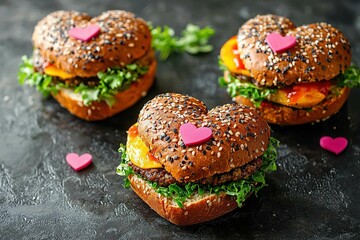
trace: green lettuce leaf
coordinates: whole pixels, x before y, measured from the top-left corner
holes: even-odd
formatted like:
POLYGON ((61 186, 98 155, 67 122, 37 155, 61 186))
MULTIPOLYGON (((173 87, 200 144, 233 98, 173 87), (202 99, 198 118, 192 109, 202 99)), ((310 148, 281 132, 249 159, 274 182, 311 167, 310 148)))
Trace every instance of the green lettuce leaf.
MULTIPOLYGON (((188 183, 184 186, 180 186, 176 184, 172 184, 166 187, 161 187, 156 183, 147 181, 152 188, 158 193, 175 201, 180 208, 182 208, 184 201, 195 193, 202 195, 206 192, 218 194, 224 192, 228 195, 234 196, 239 207, 241 207, 243 203, 252 191, 257 195, 257 192, 265 186, 266 187, 265 174, 276 170, 277 148, 279 145, 279 141, 274 138, 270 138, 269 145, 262 158, 263 162, 261 168, 249 178, 236 181, 215 186, 205 185, 194 183, 188 183)), ((124 187, 129 187, 130 183, 127 176, 134 174, 133 169, 128 165, 129 159, 126 153, 125 145, 120 144, 119 152, 121 153, 121 162, 116 171, 118 175, 124 176, 124 187)))
POLYGON ((63 83, 61 83, 54 85, 52 82, 52 77, 44 74, 39 73, 35 71, 32 63, 32 59, 30 59, 25 56, 21 57, 22 62, 19 67, 18 76, 18 80, 21 85, 25 84, 35 88, 45 97, 47 97, 52 93, 56 94, 59 89, 67 86, 63 83))
MULTIPOLYGON (((82 83, 79 85, 73 88, 74 92, 80 94, 85 105, 90 105, 94 101, 98 101, 105 100, 110 107, 115 101, 114 95, 126 89, 142 75, 148 71, 148 67, 144 67, 133 63, 121 68, 109 68, 103 72, 98 72, 99 84, 96 86, 88 86, 82 83)), ((36 72, 32 64, 32 60, 23 55, 22 59, 22 63, 19 68, 18 75, 18 80, 21 85, 29 85, 34 87, 46 97, 50 95, 50 93, 56 94, 59 89, 64 88, 71 88, 70 86, 62 82, 53 83, 51 76, 36 72)))
MULTIPOLYGON (((228 92, 231 97, 241 96, 245 97, 249 99, 254 103, 255 107, 259 107, 262 101, 267 99, 267 98, 270 94, 274 93, 278 90, 277 89, 267 88, 261 88, 249 82, 242 82, 238 79, 229 74, 229 79, 225 80, 224 76, 218 78, 219 84, 222 87, 226 87, 228 92)), ((224 71, 229 71, 219 58, 219 68, 224 71)))
POLYGON ((152 37, 152 47, 160 53, 160 59, 163 60, 167 59, 172 52, 176 52, 180 53, 185 52, 192 54, 203 53, 211 52, 213 48, 212 45, 208 44, 209 38, 215 34, 215 30, 210 27, 201 28, 198 26, 192 24, 188 24, 185 29, 182 33, 181 37, 176 37, 173 29, 168 26, 160 27, 152 27, 151 23, 147 24, 150 26, 152 37))
POLYGON ((351 88, 356 87, 360 87, 360 71, 359 67, 355 66, 356 65, 351 65, 344 73, 339 75, 338 77, 337 86, 342 87, 347 87, 351 88))

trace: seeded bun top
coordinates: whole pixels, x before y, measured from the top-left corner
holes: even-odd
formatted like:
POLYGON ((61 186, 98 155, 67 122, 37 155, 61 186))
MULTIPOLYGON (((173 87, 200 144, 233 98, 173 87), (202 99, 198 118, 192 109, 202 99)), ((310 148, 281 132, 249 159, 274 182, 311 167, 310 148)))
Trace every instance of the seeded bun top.
POLYGON ((53 64, 58 68, 62 70, 80 77, 91 77, 96 76, 99 71, 103 71, 110 67, 120 67, 133 62, 145 55, 151 46, 151 36, 150 31, 145 21, 140 18, 136 18, 134 14, 125 11, 117 10, 105 12, 98 16, 92 19, 88 14, 71 11, 58 11, 50 14, 43 18, 36 26, 32 37, 34 48, 38 49, 45 62, 53 64), (83 28, 91 24, 95 24, 100 27, 100 33, 88 42, 83 42, 74 38, 69 35, 69 30, 74 27, 83 28))
POLYGON ((147 103, 140 112, 138 120, 138 127, 139 135, 164 167, 177 181, 184 182, 194 181, 203 178, 209 177, 215 174, 220 173, 228 172, 232 169, 246 164, 252 160, 264 154, 268 146, 270 134, 270 129, 266 121, 252 108, 234 103, 216 107, 208 112, 204 103, 192 97, 182 95, 173 93, 159 95, 147 103), (207 142, 196 146, 185 146, 181 138, 179 130, 181 125, 188 122, 193 124, 197 127, 207 127, 213 130, 213 138, 207 142))
POLYGON ((297 83, 304 82, 314 82, 324 80, 330 80, 348 68, 351 62, 351 50, 348 39, 340 31, 328 24, 324 23, 318 23, 297 27, 288 19, 284 17, 272 15, 259 15, 254 18, 249 20, 239 29, 238 36, 238 47, 241 58, 245 66, 251 73, 256 83, 261 86, 291 85, 297 83), (267 35, 272 32, 277 32, 284 36, 289 35, 297 37, 296 46, 281 53, 274 53, 265 40, 267 35))

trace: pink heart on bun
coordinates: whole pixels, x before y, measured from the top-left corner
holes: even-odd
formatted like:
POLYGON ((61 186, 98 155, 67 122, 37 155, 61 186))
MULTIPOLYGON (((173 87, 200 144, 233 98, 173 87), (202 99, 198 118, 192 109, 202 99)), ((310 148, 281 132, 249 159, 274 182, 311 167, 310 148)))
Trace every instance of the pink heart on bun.
POLYGON ((180 126, 180 134, 183 141, 186 146, 198 145, 206 142, 212 138, 212 131, 211 129, 207 127, 203 127, 197 128, 192 123, 187 123, 180 126))
POLYGON ((279 53, 284 52, 284 51, 293 47, 296 45, 296 37, 292 36, 283 36, 280 34, 276 32, 272 32, 266 36, 266 41, 270 47, 274 52, 279 53))
POLYGON ((93 25, 88 25, 87 27, 83 28, 74 27, 69 30, 69 35, 74 38, 82 41, 86 42, 90 40, 94 37, 98 35, 100 31, 100 27, 96 25, 92 24, 93 25))

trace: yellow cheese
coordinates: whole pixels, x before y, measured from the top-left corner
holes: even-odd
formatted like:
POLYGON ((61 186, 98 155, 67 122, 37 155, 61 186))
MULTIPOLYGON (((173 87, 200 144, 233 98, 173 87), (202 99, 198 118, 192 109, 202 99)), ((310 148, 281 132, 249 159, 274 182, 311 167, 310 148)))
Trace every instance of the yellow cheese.
POLYGON ((127 142, 127 153, 130 161, 135 165, 139 167, 144 169, 155 168, 161 168, 164 166, 158 162, 153 160, 151 156, 151 154, 149 154, 149 149, 137 133, 137 128, 134 124, 129 130, 127 142), (135 132, 134 128, 136 128, 135 132))
POLYGON ((44 70, 45 74, 50 75, 48 76, 53 76, 60 77, 62 79, 66 79, 76 77, 73 75, 68 73, 57 68, 53 65, 48 65, 44 70))

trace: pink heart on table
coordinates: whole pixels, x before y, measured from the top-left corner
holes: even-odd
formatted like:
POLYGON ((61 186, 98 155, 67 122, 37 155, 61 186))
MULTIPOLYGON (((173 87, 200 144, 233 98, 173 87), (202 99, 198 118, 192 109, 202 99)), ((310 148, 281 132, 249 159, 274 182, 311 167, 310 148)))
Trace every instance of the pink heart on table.
POLYGON ((66 160, 69 165, 76 171, 79 171, 85 168, 91 164, 92 162, 92 155, 88 153, 85 153, 80 156, 76 153, 68 153, 66 156, 66 160))
POLYGON ((190 123, 187 123, 180 126, 180 134, 183 141, 186 146, 198 145, 202 143, 206 142, 212 138, 212 131, 209 127, 204 127, 196 128, 196 126, 190 123))
POLYGON ((69 35, 74 38, 83 41, 88 41, 92 38, 98 35, 100 31, 100 27, 96 25, 92 24, 93 25, 88 25, 87 27, 83 28, 74 27, 69 30, 69 35))
POLYGON ((266 41, 272 50, 277 53, 280 53, 295 46, 296 44, 296 37, 292 36, 283 36, 280 34, 276 32, 272 32, 266 36, 266 41))
POLYGON ((328 136, 323 136, 325 137, 321 137, 320 142, 320 146, 324 149, 334 153, 337 155, 343 151, 344 151, 348 144, 348 140, 346 138, 342 137, 333 138, 328 136))

